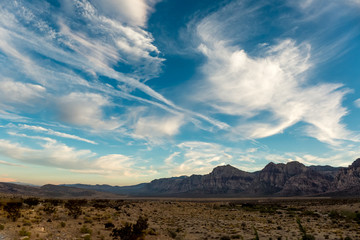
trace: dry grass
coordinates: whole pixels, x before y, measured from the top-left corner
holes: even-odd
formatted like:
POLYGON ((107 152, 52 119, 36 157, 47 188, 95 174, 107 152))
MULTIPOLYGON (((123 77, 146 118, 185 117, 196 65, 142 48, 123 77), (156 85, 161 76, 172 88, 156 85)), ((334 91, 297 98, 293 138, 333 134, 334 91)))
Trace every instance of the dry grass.
MULTIPOLYGON (((81 214, 76 217, 69 214, 69 209, 65 207, 66 200, 57 205, 52 202, 41 200, 39 204, 35 206, 23 205, 20 210, 20 217, 14 221, 8 218, 8 213, 1 206, 0 217, 0 234, 5 236, 9 239, 64 239, 111 239, 112 225, 119 229, 127 223, 135 224, 139 216, 147 217, 149 226, 145 233, 145 239, 255 239, 257 233, 260 239, 301 239, 302 235, 297 220, 298 218, 308 234, 313 236, 317 239, 360 239, 360 200, 302 200, 288 199, 258 200, 188 201, 172 199, 173 200, 90 200, 81 204, 81 214)), ((20 199, 1 198, 0 203, 4 206, 11 201, 24 201, 20 199)))

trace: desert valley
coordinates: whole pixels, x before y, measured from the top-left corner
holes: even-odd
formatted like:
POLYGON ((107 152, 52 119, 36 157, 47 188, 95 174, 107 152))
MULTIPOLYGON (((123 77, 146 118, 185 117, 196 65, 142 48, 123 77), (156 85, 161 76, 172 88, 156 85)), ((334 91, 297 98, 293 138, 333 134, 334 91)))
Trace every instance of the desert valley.
POLYGON ((85 185, 77 184, 69 186, 60 185, 28 186, 9 183, 0 183, 1 200, 0 233, 3 239, 139 239, 304 239, 360 239, 360 201, 358 188, 360 179, 360 159, 357 160, 347 168, 333 168, 329 166, 313 166, 307 167, 297 162, 278 164, 270 163, 261 171, 253 173, 244 172, 228 165, 215 168, 210 174, 176 178, 160 179, 134 186, 122 187, 98 185, 85 185))

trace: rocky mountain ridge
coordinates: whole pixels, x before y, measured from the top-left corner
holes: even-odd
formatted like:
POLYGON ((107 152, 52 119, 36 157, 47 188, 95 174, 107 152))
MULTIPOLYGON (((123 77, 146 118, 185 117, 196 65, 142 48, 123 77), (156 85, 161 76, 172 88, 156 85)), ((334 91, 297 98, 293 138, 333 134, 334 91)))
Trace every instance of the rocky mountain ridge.
MULTIPOLYGON (((336 168, 329 166, 306 166, 296 161, 276 164, 271 162, 265 166, 262 170, 255 172, 246 172, 229 165, 215 167, 212 172, 208 174, 156 179, 148 183, 144 183, 132 186, 123 187, 106 185, 88 185, 84 184, 62 185, 74 189, 83 189, 82 195, 87 195, 86 191, 95 192, 103 192, 104 196, 108 193, 117 194, 130 197, 279 197, 302 196, 333 196, 337 197, 356 196, 360 197, 360 157, 347 168, 341 167, 336 168)), ((1 183, 0 185, 0 192, 2 192, 1 183)), ((45 184, 42 191, 46 190, 45 184)), ((70 195, 75 193, 70 191, 70 195)), ((54 185, 50 185, 52 189, 54 185)))
POLYGON ((347 168, 342 167, 320 166, 306 166, 296 161, 276 164, 272 162, 268 164, 260 171, 251 173, 240 170, 230 165, 215 167, 211 173, 204 175, 197 175, 157 179, 150 182, 128 187, 120 187, 84 185, 71 185, 77 187, 81 187, 101 191, 110 191, 114 193, 123 194, 130 196, 179 197, 269 197, 306 196, 319 196, 323 195, 332 196, 360 196, 360 186, 360 158, 347 168))

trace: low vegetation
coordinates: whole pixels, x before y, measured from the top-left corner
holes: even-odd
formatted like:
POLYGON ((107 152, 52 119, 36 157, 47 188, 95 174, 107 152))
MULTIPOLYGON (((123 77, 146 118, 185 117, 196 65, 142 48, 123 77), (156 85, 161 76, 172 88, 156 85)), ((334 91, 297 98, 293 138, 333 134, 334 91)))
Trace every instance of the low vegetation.
POLYGON ((0 201, 0 235, 5 235, 9 239, 55 239, 104 240, 175 239, 180 240, 211 239, 218 240, 247 239, 274 240, 299 239, 303 240, 340 239, 360 239, 360 200, 354 199, 317 199, 299 200, 287 199, 261 200, 207 201, 159 200, 86 200, 72 199, 66 200, 50 199, 2 197, 0 201))

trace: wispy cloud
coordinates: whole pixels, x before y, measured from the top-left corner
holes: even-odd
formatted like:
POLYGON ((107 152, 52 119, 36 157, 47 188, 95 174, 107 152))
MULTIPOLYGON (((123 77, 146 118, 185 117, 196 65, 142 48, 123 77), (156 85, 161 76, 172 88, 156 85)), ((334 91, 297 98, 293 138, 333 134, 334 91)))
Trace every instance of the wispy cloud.
POLYGON ((177 145, 179 152, 172 153, 170 156, 165 159, 166 166, 170 169, 171 176, 177 176, 193 174, 205 174, 210 172, 216 166, 231 163, 233 157, 227 152, 226 148, 218 144, 205 142, 184 142, 177 145), (173 160, 179 156, 180 162, 173 160))
POLYGON ((0 93, 0 108, 13 111, 17 111, 16 108, 23 107, 33 107, 41 102, 39 101, 44 98, 44 94, 46 93, 46 89, 42 86, 37 84, 19 82, 13 80, 9 78, 1 78, 0 74, 0 86, 1 84, 0 93))
MULTIPOLYGON (((246 138, 263 138, 280 133, 299 122, 305 122, 309 126, 304 133, 323 142, 334 145, 339 144, 339 140, 357 140, 341 121, 347 113, 347 109, 342 106, 342 100, 349 91, 342 84, 312 83, 308 77, 310 69, 315 67, 311 59, 311 44, 306 42, 298 44, 295 40, 289 39, 278 40, 276 44, 263 47, 262 53, 257 56, 251 56, 243 49, 234 43, 231 29, 226 20, 222 22, 223 16, 228 15, 237 16, 233 13, 238 6, 234 4, 220 11, 215 13, 204 19, 198 24, 197 33, 201 43, 199 49, 207 58, 207 62, 202 69, 205 78, 198 92, 198 100, 209 104, 216 112, 238 117, 238 123, 233 126, 233 133, 246 138)), ((251 15, 256 14, 256 9, 249 10, 251 15)), ((241 11, 247 13, 246 9, 241 11)))
POLYGON ((9 162, 1 160, 0 159, 0 164, 9 166, 22 167, 24 167, 22 165, 9 162))
POLYGON ((131 101, 135 104, 146 105, 162 109, 174 114, 186 115, 189 121, 204 121, 221 129, 226 128, 227 124, 213 118, 180 107, 147 85, 146 81, 159 75, 164 58, 159 57, 160 52, 154 44, 152 35, 144 29, 144 23, 157 1, 148 1, 138 0, 134 2, 109 0, 103 2, 83 0, 79 1, 65 1, 57 11, 56 15, 46 15, 55 7, 48 3, 40 8, 25 2, 12 3, 0 8, 0 48, 5 57, 0 59, 4 64, 0 68, 5 77, 11 77, 20 82, 24 77, 32 80, 33 84, 25 87, 37 86, 46 88, 47 92, 48 106, 40 105, 44 108, 59 108, 58 120, 86 128, 103 129, 106 123, 109 130, 118 127, 117 116, 113 116, 111 111, 106 112, 103 119, 99 116, 95 118, 93 123, 88 120, 95 115, 104 113, 103 108, 120 101, 119 98, 131 101), (119 8, 122 12, 128 9, 129 18, 123 15, 124 19, 120 19, 109 12, 119 8), (99 100, 99 104, 89 107, 83 106, 86 99, 93 103, 95 99, 99 100))
POLYGON ((96 142, 74 135, 61 132, 55 131, 51 129, 46 128, 39 126, 34 126, 25 124, 22 124, 18 125, 20 129, 32 130, 36 132, 42 132, 46 133, 50 135, 58 136, 59 137, 73 139, 77 140, 82 141, 93 144, 97 144, 96 142))
MULTIPOLYGON (((78 173, 89 174, 97 174, 110 177, 115 175, 118 179, 132 177, 136 178, 151 175, 155 175, 158 171, 151 169, 144 169, 139 165, 140 161, 128 156, 120 154, 111 154, 100 156, 89 150, 80 150, 68 146, 53 139, 36 136, 30 136, 23 134, 18 134, 14 133, 15 136, 26 137, 38 140, 39 148, 33 148, 9 141, 9 140, 0 139, 0 155, 2 155, 20 162, 27 165, 34 165, 54 167, 67 170, 78 173)), ((11 163, 1 161, 0 164, 5 164, 10 165, 11 163)))
POLYGON ((354 101, 354 105, 359 108, 360 108, 360 99, 358 99, 354 101))

